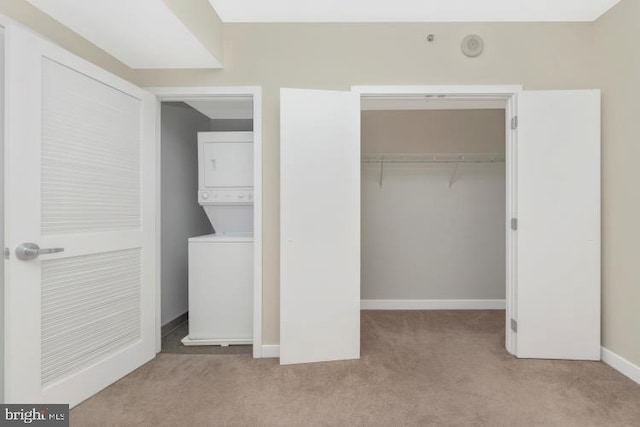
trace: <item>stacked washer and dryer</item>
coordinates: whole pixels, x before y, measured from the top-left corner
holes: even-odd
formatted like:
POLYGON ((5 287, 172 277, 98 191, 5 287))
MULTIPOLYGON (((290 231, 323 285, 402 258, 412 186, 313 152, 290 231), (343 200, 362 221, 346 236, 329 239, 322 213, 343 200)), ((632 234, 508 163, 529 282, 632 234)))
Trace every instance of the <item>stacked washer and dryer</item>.
POLYGON ((214 229, 214 234, 190 238, 188 242, 189 274, 189 335, 182 340, 184 346, 252 344, 253 292, 253 264, 254 250, 253 227, 253 132, 198 132, 198 162, 199 184, 198 199, 214 229))

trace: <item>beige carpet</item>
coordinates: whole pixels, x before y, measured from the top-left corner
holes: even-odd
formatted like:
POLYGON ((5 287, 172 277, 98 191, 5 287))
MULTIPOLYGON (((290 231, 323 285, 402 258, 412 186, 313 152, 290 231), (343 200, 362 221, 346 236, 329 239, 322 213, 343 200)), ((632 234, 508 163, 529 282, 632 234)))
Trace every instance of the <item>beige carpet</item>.
POLYGON ((372 312, 362 313, 362 360, 281 367, 275 359, 254 360, 248 355, 160 354, 156 359, 72 410, 71 426, 207 426, 230 425, 244 426, 265 425, 301 426, 330 425, 347 426, 640 426, 640 387, 602 363, 526 360, 516 360, 504 351, 504 311, 456 311, 372 312))

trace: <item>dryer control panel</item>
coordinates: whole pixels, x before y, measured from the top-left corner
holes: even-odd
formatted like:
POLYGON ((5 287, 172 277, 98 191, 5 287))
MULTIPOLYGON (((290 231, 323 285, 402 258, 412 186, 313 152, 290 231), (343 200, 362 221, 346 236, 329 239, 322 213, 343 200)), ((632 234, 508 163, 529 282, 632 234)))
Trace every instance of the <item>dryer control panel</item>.
POLYGON ((253 204, 253 188, 246 188, 244 189, 208 189, 199 191, 199 203, 203 205, 230 204, 240 205, 249 204, 253 204))

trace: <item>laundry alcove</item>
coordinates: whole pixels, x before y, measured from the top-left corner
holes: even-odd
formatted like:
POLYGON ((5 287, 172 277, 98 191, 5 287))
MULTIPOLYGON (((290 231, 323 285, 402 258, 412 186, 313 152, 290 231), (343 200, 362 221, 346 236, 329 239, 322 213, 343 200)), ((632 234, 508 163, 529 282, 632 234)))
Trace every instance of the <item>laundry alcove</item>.
POLYGON ((254 116, 252 95, 213 96, 161 102, 161 146, 162 150, 161 189, 161 253, 162 257, 161 292, 162 351, 170 353, 237 352, 251 353, 251 347, 228 349, 229 344, 253 344, 254 240, 254 116))

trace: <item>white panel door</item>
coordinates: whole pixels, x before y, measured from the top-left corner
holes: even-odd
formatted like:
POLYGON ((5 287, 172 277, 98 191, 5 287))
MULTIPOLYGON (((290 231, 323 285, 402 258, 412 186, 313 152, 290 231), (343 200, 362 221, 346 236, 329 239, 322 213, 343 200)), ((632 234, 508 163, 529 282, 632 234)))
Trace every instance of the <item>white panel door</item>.
POLYGON ((360 119, 359 97, 356 93, 289 89, 281 89, 281 151, 281 253, 280 364, 291 364, 359 358, 360 350, 360 119))
POLYGON ((5 245, 9 251, 6 278, 6 398, 8 402, 32 402, 77 404, 154 357, 154 306, 154 235, 155 231, 154 190, 155 100, 153 96, 19 27, 11 25, 7 29, 7 87, 6 236, 5 245), (64 248, 64 252, 43 254, 29 260, 19 259, 18 248, 25 242, 37 244, 41 248, 64 248))
POLYGON ((517 150, 517 200, 518 220, 517 243, 517 357, 526 358, 600 360, 600 91, 580 91, 523 92, 519 97, 518 107, 519 123, 517 150))

